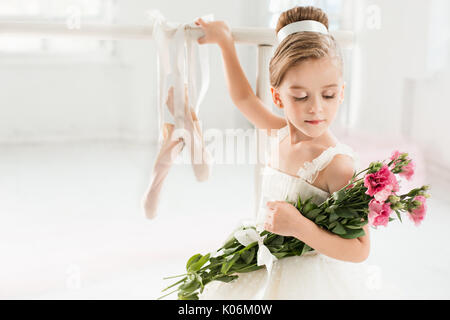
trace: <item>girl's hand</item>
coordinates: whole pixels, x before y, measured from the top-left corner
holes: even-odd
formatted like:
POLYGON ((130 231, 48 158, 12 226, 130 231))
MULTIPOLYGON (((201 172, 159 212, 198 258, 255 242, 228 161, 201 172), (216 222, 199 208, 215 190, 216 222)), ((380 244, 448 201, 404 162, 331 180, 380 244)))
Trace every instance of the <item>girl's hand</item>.
POLYGON ((286 236, 293 236, 297 234, 299 228, 306 218, 300 213, 296 207, 289 203, 284 201, 268 201, 266 205, 269 211, 265 221, 264 228, 268 231, 275 234, 286 236))
POLYGON ((233 40, 230 27, 228 25, 225 21, 217 21, 205 22, 202 18, 198 18, 195 22, 195 24, 200 26, 203 30, 205 34, 204 36, 200 37, 197 41, 199 44, 216 43, 221 46, 233 40))

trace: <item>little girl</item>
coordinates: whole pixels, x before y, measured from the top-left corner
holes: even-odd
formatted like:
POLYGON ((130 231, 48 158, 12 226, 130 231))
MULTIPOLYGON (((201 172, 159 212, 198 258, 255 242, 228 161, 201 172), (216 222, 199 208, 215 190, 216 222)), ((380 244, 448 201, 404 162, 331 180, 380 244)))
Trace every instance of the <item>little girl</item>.
POLYGON ((279 141, 279 154, 272 155, 271 162, 276 161, 280 165, 276 168, 269 164, 265 169, 262 190, 263 199, 277 199, 277 201, 264 201, 265 216, 263 221, 264 229, 276 234, 295 237, 309 245, 314 250, 303 255, 279 259, 274 262, 270 278, 264 268, 253 272, 239 274, 239 278, 229 283, 214 281, 206 285, 199 299, 252 299, 264 287, 263 299, 351 299, 372 298, 376 288, 362 263, 368 257, 370 248, 369 227, 364 226, 365 236, 355 239, 344 239, 321 228, 299 213, 297 209, 285 200, 294 201, 300 196, 303 200, 312 196, 315 203, 319 204, 350 181, 355 170, 355 156, 350 147, 339 142, 329 129, 344 98, 343 58, 335 40, 328 32, 328 17, 321 9, 313 7, 296 7, 280 14, 276 30, 280 42, 270 62, 270 79, 273 102, 284 111, 284 117, 280 117, 270 111, 254 93, 239 63, 230 29, 224 21, 205 22, 200 18, 195 21, 203 30, 205 35, 197 40, 200 44, 217 43, 222 51, 228 88, 233 102, 256 128, 267 130, 268 135, 279 141))

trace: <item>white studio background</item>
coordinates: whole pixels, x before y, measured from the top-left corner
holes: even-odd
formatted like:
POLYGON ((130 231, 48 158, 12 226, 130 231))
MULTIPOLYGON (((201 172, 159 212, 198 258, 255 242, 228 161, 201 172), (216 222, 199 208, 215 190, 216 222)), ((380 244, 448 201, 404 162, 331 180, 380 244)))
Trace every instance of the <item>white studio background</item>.
MULTIPOLYGON (((166 181, 161 200, 159 216, 153 221, 146 220, 139 202, 147 186, 156 151, 157 128, 156 99, 156 51, 152 41, 126 40, 105 42, 91 41, 60 41, 11 39, 0 33, 0 241, 2 261, 0 268, 0 298, 88 298, 124 298, 153 299, 167 283, 162 277, 182 273, 186 259, 195 253, 210 251, 219 245, 241 218, 251 217, 253 213, 253 166, 248 164, 215 165, 210 180, 198 184, 189 165, 174 165, 166 181)), ((441 245, 449 241, 444 226, 450 222, 446 214, 450 206, 444 194, 450 180, 449 130, 446 123, 450 104, 445 95, 450 83, 448 2, 444 0, 387 1, 383 0, 287 1, 252 0, 208 1, 163 1, 129 0, 66 1, 66 7, 52 12, 52 0, 16 1, 0 0, 0 20, 61 19, 81 8, 81 29, 85 21, 99 21, 127 25, 146 25, 146 10, 157 8, 172 21, 189 22, 201 15, 213 13, 216 20, 225 20, 232 26, 268 27, 276 13, 296 5, 316 5, 326 10, 340 6, 332 26, 355 31, 355 48, 347 58, 348 79, 351 83, 345 105, 335 126, 338 137, 359 151, 363 163, 388 156, 393 149, 408 150, 417 159, 418 173, 413 185, 430 184, 434 187, 429 205, 429 217, 422 227, 416 228, 407 221, 373 233, 374 243, 370 262, 384 270, 388 279, 397 279, 409 291, 412 298, 450 298, 449 251, 441 245), (410 269, 399 269, 408 263, 410 269)), ((205 128, 229 129, 233 128, 250 129, 250 124, 233 105, 227 91, 220 49, 210 45, 210 85, 199 114, 205 128)), ((240 61, 253 88, 256 82, 256 47, 237 44, 240 61)))

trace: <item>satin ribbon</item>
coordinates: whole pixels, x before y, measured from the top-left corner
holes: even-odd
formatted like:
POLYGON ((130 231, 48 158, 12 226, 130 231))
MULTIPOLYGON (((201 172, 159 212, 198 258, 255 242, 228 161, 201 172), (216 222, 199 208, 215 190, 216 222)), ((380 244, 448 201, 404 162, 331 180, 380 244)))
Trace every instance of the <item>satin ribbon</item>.
POLYGON ((273 266, 273 262, 278 259, 273 255, 271 253, 269 249, 264 245, 264 241, 265 237, 261 237, 259 233, 253 228, 254 224, 244 222, 242 226, 246 229, 241 229, 235 232, 234 231, 234 236, 239 243, 244 246, 248 246, 250 243, 258 242, 257 263, 258 267, 259 266, 265 265, 267 272, 267 278, 264 284, 258 291, 255 295, 253 299, 258 300, 262 299, 265 297, 267 289, 270 283, 273 266))

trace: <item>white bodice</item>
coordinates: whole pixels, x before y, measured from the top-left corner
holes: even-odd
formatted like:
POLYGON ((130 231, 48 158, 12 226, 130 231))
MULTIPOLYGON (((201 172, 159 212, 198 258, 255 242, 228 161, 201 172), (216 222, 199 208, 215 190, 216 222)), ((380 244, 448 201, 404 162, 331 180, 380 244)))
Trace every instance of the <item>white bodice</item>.
MULTIPOLYGON (((298 171, 297 176, 293 176, 267 165, 263 168, 262 175, 262 185, 260 202, 257 221, 261 223, 265 220, 266 201, 297 201, 299 195, 303 201, 311 197, 313 202, 319 205, 330 196, 329 192, 321 189, 313 185, 313 183, 317 177, 318 173, 326 167, 332 160, 336 154, 345 154, 353 157, 355 170, 358 166, 359 159, 356 153, 349 146, 339 142, 333 147, 329 147, 313 160, 304 164, 298 171)), ((273 137, 278 144, 288 133, 288 126, 279 129, 277 136, 273 137)))

